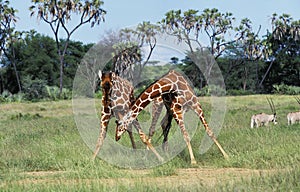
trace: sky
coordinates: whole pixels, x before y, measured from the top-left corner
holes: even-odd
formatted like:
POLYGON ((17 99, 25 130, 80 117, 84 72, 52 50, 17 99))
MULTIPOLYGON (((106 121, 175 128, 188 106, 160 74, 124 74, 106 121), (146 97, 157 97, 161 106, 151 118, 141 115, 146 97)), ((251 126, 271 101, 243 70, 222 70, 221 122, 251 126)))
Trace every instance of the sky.
MULTIPOLYGON (((270 29, 270 18, 273 13, 280 15, 284 13, 290 14, 295 20, 300 20, 300 0, 253 0, 249 1, 243 0, 150 0, 129 0, 125 1, 119 0, 104 0, 103 10, 104 8, 107 12, 105 18, 105 22, 92 28, 87 24, 79 29, 72 35, 71 39, 81 41, 85 43, 96 43, 101 40, 108 30, 118 30, 127 27, 135 26, 144 21, 149 21, 155 23, 163 18, 166 12, 179 9, 183 10, 194 9, 201 11, 207 8, 217 8, 221 12, 232 12, 238 23, 243 18, 247 17, 252 21, 255 31, 262 25, 260 34, 265 34, 267 29, 270 29)), ((37 20, 36 16, 30 17, 30 12, 28 8, 32 4, 30 0, 10 0, 10 5, 18 10, 17 16, 20 18, 16 24, 16 29, 20 31, 34 29, 38 32, 53 37, 53 34, 49 27, 46 23, 37 20)), ((74 18, 72 22, 76 22, 74 18)))

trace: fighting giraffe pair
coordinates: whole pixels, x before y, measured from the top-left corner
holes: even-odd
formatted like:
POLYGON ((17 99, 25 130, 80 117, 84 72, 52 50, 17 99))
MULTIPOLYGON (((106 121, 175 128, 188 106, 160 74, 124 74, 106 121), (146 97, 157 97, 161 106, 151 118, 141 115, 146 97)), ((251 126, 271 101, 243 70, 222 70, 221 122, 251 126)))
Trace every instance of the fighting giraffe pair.
MULTIPOLYGON (((184 77, 179 73, 173 70, 172 70, 152 84, 142 92, 139 96, 131 106, 129 111, 123 116, 121 120, 117 121, 116 134, 116 140, 119 140, 121 136, 127 129, 130 124, 136 119, 139 114, 149 103, 158 98, 162 98, 163 102, 167 109, 167 113, 162 123, 166 123, 170 125, 169 119, 173 117, 179 126, 183 135, 189 151, 190 156, 191 164, 196 164, 196 162, 192 149, 190 142, 190 138, 185 128, 184 121, 184 113, 189 109, 191 109, 197 114, 205 128, 205 130, 208 135, 214 142, 217 146, 225 158, 228 158, 228 156, 222 147, 217 140, 214 134, 208 125, 204 117, 203 111, 194 92, 192 88, 184 77), (168 113, 173 115, 168 115, 168 113)), ((167 129, 164 133, 165 139, 167 139, 168 131, 167 129)))
MULTIPOLYGON (((103 144, 103 143, 106 136, 107 128, 109 121, 112 117, 116 117, 117 120, 120 120, 130 108, 131 105, 134 101, 134 89, 130 82, 120 77, 113 72, 109 72, 103 73, 100 70, 98 74, 101 81, 102 94, 102 104, 100 132, 93 157, 94 160, 103 144)), ((141 129, 140 125, 137 120, 133 120, 132 124, 137 130, 143 143, 146 144, 149 149, 151 149, 158 158, 158 159, 162 160, 162 158, 157 152, 150 142, 150 139, 145 135, 141 129)), ((162 100, 158 98, 153 105, 153 109, 162 109, 162 100)), ((131 129, 131 124, 128 128, 128 133, 130 137, 131 142, 134 149, 136 148, 131 129)), ((155 115, 159 116, 159 114, 153 111, 154 116, 153 118, 154 120, 152 124, 155 125, 158 119, 155 115)))

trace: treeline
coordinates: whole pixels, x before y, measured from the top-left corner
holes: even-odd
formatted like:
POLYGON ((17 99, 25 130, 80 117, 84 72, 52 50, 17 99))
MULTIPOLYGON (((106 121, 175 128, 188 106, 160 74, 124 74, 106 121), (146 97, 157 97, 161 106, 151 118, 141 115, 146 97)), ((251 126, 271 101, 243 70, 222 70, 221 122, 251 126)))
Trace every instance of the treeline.
MULTIPOLYGON (((12 99, 13 95, 19 93, 19 96, 15 99, 21 99, 20 96, 24 99, 33 100, 45 98, 58 99, 59 91, 59 58, 57 54, 57 49, 55 45, 55 41, 53 38, 39 34, 32 30, 25 38, 14 43, 10 50, 6 51, 6 56, 1 58, 0 77, 0 92, 3 98, 12 99), (13 60, 9 60, 8 58, 13 58, 13 60), (19 83, 17 80, 19 77, 19 83)), ((64 86, 62 98, 71 98, 71 93, 73 84, 73 80, 78 66, 85 53, 94 45, 92 44, 84 44, 78 41, 70 41, 65 57, 64 64, 64 77, 63 82, 64 86)))
MULTIPOLYGON (((100 46, 106 46, 111 48, 112 61, 107 69, 117 72, 121 76, 131 80, 135 86, 141 78, 141 73, 151 61, 151 55, 156 48, 157 38, 161 33, 177 38, 179 42, 186 43, 189 48, 185 59, 181 60, 170 55, 170 65, 177 65, 187 75, 194 85, 198 95, 207 95, 214 89, 224 89, 217 86, 207 86, 210 79, 214 72, 214 65, 218 64, 225 82, 227 93, 232 95, 265 93, 300 94, 300 20, 295 20, 288 14, 277 15, 273 14, 270 21, 272 27, 271 31, 262 32, 258 29, 254 32, 252 22, 246 18, 240 20, 238 25, 235 18, 231 12, 223 13, 214 8, 201 10, 172 10, 166 13, 162 19, 156 23, 142 22, 134 29, 123 29, 119 32, 109 33, 100 41, 100 46), (191 54, 197 55, 200 50, 205 50, 216 62, 207 63, 205 70, 201 71, 194 63, 191 54), (202 38, 207 38, 208 46, 204 48, 201 42, 202 38), (146 46, 150 52, 142 56, 142 50, 146 46)), ((9 1, 0 1, 1 32, 0 37, 0 100, 19 100, 23 99, 34 100, 46 98, 55 99, 71 97, 72 85, 77 68, 83 57, 94 44, 85 44, 81 42, 71 40, 71 36, 76 29, 87 23, 91 23, 91 27, 104 21, 106 11, 102 9, 103 1, 84 1, 84 3, 62 0, 49 4, 45 1, 34 1, 30 9, 32 15, 37 14, 38 18, 50 25, 50 29, 54 32, 54 38, 42 35, 35 31, 21 32, 16 31, 12 25, 17 24, 16 10, 9 6, 9 1), (81 20, 75 28, 68 29, 66 23, 72 18, 71 13, 78 11, 87 20, 81 20), (61 30, 66 32, 66 38, 59 39, 57 33, 61 30), (61 11, 61 16, 56 12, 61 11)))

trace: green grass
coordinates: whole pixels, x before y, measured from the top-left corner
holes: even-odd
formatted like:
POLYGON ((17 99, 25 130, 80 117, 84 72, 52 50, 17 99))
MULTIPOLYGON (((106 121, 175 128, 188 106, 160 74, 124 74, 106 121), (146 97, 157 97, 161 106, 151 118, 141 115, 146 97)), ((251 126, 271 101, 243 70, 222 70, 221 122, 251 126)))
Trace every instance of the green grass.
MULTIPOLYGON (((299 191, 300 166, 300 125, 287 126, 286 114, 291 111, 295 111, 299 109, 298 105, 292 96, 272 96, 277 109, 279 124, 257 129, 250 129, 250 118, 252 114, 262 112, 271 113, 265 95, 257 95, 253 96, 226 97, 227 103, 227 109, 223 127, 218 137, 219 141, 230 156, 230 160, 225 160, 214 144, 205 154, 199 154, 200 140, 204 134, 203 125, 192 138, 192 144, 197 162, 197 166, 190 166, 188 150, 186 149, 170 161, 160 166, 145 171, 145 174, 138 174, 133 171, 116 167, 100 159, 91 162, 92 151, 85 145, 80 136, 73 118, 71 101, 44 102, 32 103, 13 103, 0 105, 0 191, 126 191, 130 190, 139 191, 180 191, 184 190, 189 191, 299 191), (155 184, 142 181, 149 179, 170 178, 181 175, 178 170, 187 168, 204 168, 221 169, 234 168, 264 170, 277 170, 267 175, 257 175, 253 177, 248 176, 243 179, 230 178, 225 181, 219 181, 213 186, 208 186, 203 182, 187 182, 185 186, 180 188, 177 184, 155 184), (132 182, 123 182, 122 178, 128 178, 132 182)), ((210 109, 210 97, 199 98, 208 119, 209 119, 210 109)), ((115 126, 113 122, 109 127, 109 134, 113 135, 115 126)), ((121 142, 130 146, 128 137, 123 137, 121 142)), ((145 118, 149 118, 149 114, 145 113, 140 118, 141 122, 145 118)), ((137 137, 135 139, 139 147, 144 147, 137 137)), ((153 140, 159 138, 161 132, 159 129, 153 140)), ((179 128, 174 123, 171 132, 179 128)))

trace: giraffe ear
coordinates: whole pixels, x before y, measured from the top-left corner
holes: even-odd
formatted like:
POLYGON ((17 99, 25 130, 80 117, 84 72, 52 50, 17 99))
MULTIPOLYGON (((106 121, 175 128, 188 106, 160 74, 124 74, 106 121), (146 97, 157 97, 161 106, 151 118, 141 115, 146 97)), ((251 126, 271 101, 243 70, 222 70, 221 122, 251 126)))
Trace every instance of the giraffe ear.
POLYGON ((116 75, 114 72, 111 72, 112 77, 113 79, 116 75))
POLYGON ((102 71, 100 70, 99 69, 98 75, 101 81, 102 74, 102 71))

